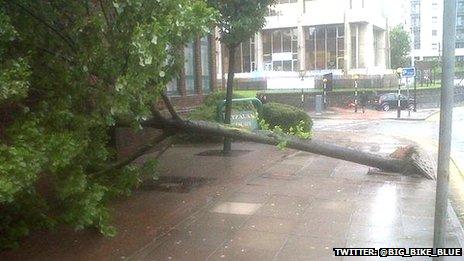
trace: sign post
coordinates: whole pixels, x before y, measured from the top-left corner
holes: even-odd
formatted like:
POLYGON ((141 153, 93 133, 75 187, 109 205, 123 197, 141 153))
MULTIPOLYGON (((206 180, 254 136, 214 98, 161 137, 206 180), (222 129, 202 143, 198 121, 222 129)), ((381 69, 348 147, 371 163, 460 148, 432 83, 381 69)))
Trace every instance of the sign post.
MULTIPOLYGON (((409 105, 410 93, 409 79, 412 78, 415 82, 415 79, 416 71, 414 67, 409 67, 411 68, 403 68, 402 75, 402 77, 406 78, 407 97, 408 115, 409 117, 411 114, 411 109, 409 105)), ((415 105, 415 100, 414 103, 415 105)), ((415 106, 414 107, 415 109, 415 106)))
POLYGON ((328 104, 327 93, 328 91, 332 91, 333 89, 333 75, 334 74, 331 73, 323 75, 323 95, 324 109, 326 109, 328 104))
POLYGON ((401 117, 401 88, 403 72, 403 67, 402 69, 401 67, 397 69, 396 72, 398 76, 398 85, 397 102, 397 118, 400 119, 401 117))

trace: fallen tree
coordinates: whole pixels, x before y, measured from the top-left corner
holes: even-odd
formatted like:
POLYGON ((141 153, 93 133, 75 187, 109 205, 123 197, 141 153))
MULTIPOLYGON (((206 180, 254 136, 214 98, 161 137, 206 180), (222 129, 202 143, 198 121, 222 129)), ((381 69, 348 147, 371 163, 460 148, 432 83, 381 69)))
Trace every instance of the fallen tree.
MULTIPOLYGON (((285 142, 287 148, 303 151, 373 167, 383 171, 399 173, 407 175, 418 175, 430 179, 434 179, 434 170, 429 159, 420 148, 413 146, 403 147, 399 148, 388 157, 378 155, 354 149, 344 147, 312 139, 302 139, 294 136, 281 133, 275 133, 271 131, 261 131, 253 132, 243 129, 212 122, 183 120, 177 113, 168 99, 164 94, 163 99, 172 117, 168 118, 164 117, 158 110, 154 109, 153 112, 154 118, 141 124, 145 127, 157 128, 164 130, 164 135, 173 135, 180 132, 184 132, 194 134, 203 134, 225 137, 236 140, 240 140, 278 146, 279 143, 285 142)), ((146 146, 142 150, 147 151, 146 146)))

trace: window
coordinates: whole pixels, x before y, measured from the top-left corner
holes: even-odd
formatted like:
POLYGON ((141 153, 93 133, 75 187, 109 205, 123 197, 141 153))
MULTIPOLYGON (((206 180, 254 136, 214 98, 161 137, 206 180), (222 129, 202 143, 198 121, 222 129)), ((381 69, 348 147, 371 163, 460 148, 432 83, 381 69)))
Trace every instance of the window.
POLYGON ((201 39, 201 59, 202 79, 202 84, 203 92, 208 94, 211 90, 209 72, 210 71, 209 64, 210 47, 209 44, 208 37, 204 37, 202 38, 201 39))
POLYGON ((282 71, 299 71, 298 52, 298 35, 296 29, 280 29, 278 30, 273 30, 263 31, 263 57, 265 70, 282 71))
POLYGON ((437 30, 432 30, 432 36, 437 36, 437 30))
POLYGON ((177 79, 174 78, 172 81, 167 84, 167 95, 169 96, 178 95, 179 93, 178 94, 177 83, 177 79))
POLYGON ((185 81, 187 94, 193 94, 195 93, 194 86, 194 76, 195 78, 194 69, 194 47, 193 43, 189 43, 185 48, 185 71, 186 83, 185 81))
POLYGON ((432 23, 435 24, 438 22, 437 16, 432 16, 432 23))
POLYGON ((464 16, 457 16, 456 25, 459 26, 463 26, 464 24, 464 16))
POLYGON ((344 65, 344 39, 345 37, 344 26, 317 26, 315 27, 309 27, 305 29, 305 35, 306 51, 305 55, 306 63, 306 70, 342 69, 344 65))
MULTIPOLYGON (((234 72, 239 73, 247 73, 252 72, 256 70, 255 47, 254 36, 248 40, 242 43, 236 48, 235 55, 235 59, 234 72)), ((228 60, 228 51, 226 47, 223 47, 225 55, 226 55, 225 59, 228 60)), ((264 43, 264 37, 263 40, 264 43)), ((224 69, 227 70, 227 68, 224 69)))

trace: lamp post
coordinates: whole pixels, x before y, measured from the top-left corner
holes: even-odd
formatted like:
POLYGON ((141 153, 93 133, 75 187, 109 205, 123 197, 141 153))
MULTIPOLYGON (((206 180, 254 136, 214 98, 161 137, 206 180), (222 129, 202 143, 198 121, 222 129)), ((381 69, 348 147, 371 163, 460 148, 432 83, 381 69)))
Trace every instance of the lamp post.
POLYGON ((398 88, 397 105, 397 118, 400 119, 401 117, 401 85, 402 79, 403 67, 402 69, 401 67, 397 69, 396 72, 398 76, 399 81, 398 84, 398 88))
POLYGON ((415 74, 414 79, 414 110, 412 111, 417 112, 417 78, 415 74))
POLYGON ((325 78, 323 78, 323 108, 326 109, 327 103, 327 90, 326 92, 327 82, 328 80, 325 78))
POLYGON ((355 113, 357 113, 358 109, 358 83, 359 75, 356 74, 354 77, 354 87, 355 91, 354 95, 355 99, 354 98, 355 109, 355 113))

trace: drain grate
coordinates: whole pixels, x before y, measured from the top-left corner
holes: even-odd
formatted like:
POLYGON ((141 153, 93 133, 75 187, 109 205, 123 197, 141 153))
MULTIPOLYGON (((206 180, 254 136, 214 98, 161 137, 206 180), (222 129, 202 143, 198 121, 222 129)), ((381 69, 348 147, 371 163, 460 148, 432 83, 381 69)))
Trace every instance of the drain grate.
POLYGON ((197 188, 215 179, 210 178, 198 177, 192 177, 170 176, 161 176, 158 180, 148 181, 144 182, 141 188, 144 190, 157 191, 179 193, 188 193, 197 188))
POLYGON ((232 150, 229 155, 224 155, 222 154, 222 150, 208 150, 197 154, 199 156, 204 156, 227 157, 239 157, 247 154, 251 152, 251 150, 232 150))

